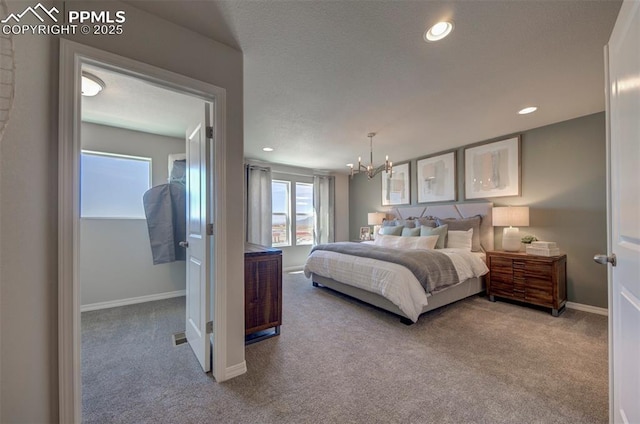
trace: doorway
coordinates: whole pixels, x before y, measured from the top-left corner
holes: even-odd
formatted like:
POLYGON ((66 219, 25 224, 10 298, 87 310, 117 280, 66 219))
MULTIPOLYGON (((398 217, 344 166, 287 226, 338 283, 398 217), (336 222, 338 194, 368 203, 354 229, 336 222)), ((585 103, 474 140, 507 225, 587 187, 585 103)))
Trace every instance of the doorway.
POLYGON ((187 147, 187 160, 197 160, 198 166, 192 166, 198 173, 199 196, 196 203, 204 207, 197 212, 199 229, 194 224, 188 232, 189 237, 199 236, 204 246, 201 257, 202 278, 196 280, 202 285, 197 292, 193 287, 186 287, 187 297, 198 300, 186 303, 198 306, 196 315, 187 311, 186 320, 191 319, 199 328, 203 351, 195 352, 206 371, 210 365, 214 379, 221 380, 228 378, 225 374, 226 353, 224 349, 226 338, 226 323, 224 319, 212 319, 225 313, 226 294, 223 285, 214 282, 226 280, 225 251, 215 246, 224 246, 223 233, 215 230, 225 225, 224 209, 216 208, 217 200, 225 197, 224 170, 224 127, 225 93, 223 89, 135 61, 65 40, 61 40, 60 121, 59 248, 59 318, 60 420, 66 422, 81 422, 81 355, 80 340, 81 316, 80 251, 80 166, 82 149, 81 136, 81 110, 80 83, 83 67, 92 66, 139 79, 150 85, 199 99, 210 106, 203 111, 201 120, 196 126, 202 129, 195 143, 190 143, 192 156, 187 147))

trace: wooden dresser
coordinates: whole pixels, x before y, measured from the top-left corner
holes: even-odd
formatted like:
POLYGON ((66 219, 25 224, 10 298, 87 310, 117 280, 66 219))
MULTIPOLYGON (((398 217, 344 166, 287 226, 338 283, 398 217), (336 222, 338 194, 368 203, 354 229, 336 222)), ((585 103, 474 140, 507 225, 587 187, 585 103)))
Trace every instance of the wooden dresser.
POLYGON ((280 334, 280 327, 282 323, 282 250, 251 244, 245 244, 245 342, 249 344, 280 334))
POLYGON ((490 251, 487 255, 487 265, 490 271, 486 278, 487 284, 487 294, 490 301, 495 301, 495 297, 506 298, 550 308, 553 316, 558 316, 559 312, 565 305, 567 300, 566 289, 566 255, 549 257, 530 255, 518 252, 490 251))

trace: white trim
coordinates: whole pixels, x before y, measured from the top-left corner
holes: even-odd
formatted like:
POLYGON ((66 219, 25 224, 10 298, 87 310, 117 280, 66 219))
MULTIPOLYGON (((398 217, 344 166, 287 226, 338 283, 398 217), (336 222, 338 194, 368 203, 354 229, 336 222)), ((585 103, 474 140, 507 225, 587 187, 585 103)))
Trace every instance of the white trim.
POLYGON ((85 312, 92 311, 136 304, 184 296, 186 296, 186 290, 180 290, 178 291, 168 292, 156 294, 135 297, 117 300, 101 302, 83 305, 81 307, 81 312, 85 312))
POLYGON ((230 379, 246 373, 247 372, 246 361, 244 361, 240 363, 226 368, 225 373, 227 379, 230 379))
POLYGON ((598 307, 590 305, 583 304, 572 302, 567 302, 566 305, 567 308, 596 314, 606 316, 610 315, 607 308, 598 307))
POLYGON ((300 265, 298 266, 294 266, 283 268, 283 272, 285 273, 303 271, 304 269, 304 265, 300 265))
MULTIPOLYGON (((82 64, 93 64, 106 69, 136 77, 178 92, 197 97, 215 104, 215 174, 211 177, 216 183, 214 205, 226 204, 225 149, 226 89, 137 61, 60 38, 59 94, 58 223, 58 334, 59 422, 72 423, 81 421, 80 299, 79 290, 79 188, 80 126, 80 74, 82 64)), ((227 318, 227 298, 226 231, 214 231, 215 279, 212 295, 215 301, 214 338, 215 336, 212 373, 218 382, 226 380, 227 318)), ((224 207, 215 208, 215 229, 226 229, 226 211, 224 207)))

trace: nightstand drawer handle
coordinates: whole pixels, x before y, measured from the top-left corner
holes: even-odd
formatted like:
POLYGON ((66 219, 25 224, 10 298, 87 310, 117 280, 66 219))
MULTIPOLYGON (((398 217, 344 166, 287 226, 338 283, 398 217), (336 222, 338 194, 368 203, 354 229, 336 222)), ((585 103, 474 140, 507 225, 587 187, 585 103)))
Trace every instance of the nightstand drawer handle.
POLYGON ((594 256, 594 261, 600 264, 607 265, 605 264, 611 263, 614 268, 617 264, 617 259, 615 253, 610 256, 608 256, 604 254, 598 254, 594 256))

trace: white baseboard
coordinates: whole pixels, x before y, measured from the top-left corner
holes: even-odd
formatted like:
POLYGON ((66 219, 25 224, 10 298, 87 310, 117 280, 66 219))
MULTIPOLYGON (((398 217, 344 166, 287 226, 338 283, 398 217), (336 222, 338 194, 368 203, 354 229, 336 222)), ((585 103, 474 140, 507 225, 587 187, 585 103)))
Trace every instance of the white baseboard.
POLYGON ((244 361, 240 363, 226 368, 225 373, 226 380, 228 380, 246 373, 247 372, 246 361, 244 361))
POLYGON ((118 300, 94 303, 81 306, 81 312, 91 311, 135 304, 167 299, 182 296, 186 296, 186 290, 180 290, 178 291, 161 293, 157 294, 136 297, 118 300))
POLYGON ((292 272, 303 271, 304 267, 304 265, 298 265, 300 266, 295 266, 283 268, 283 272, 286 273, 292 272))
POLYGON ((566 308, 578 310, 605 316, 608 316, 608 309, 589 305, 582 304, 571 302, 566 302, 566 308))

